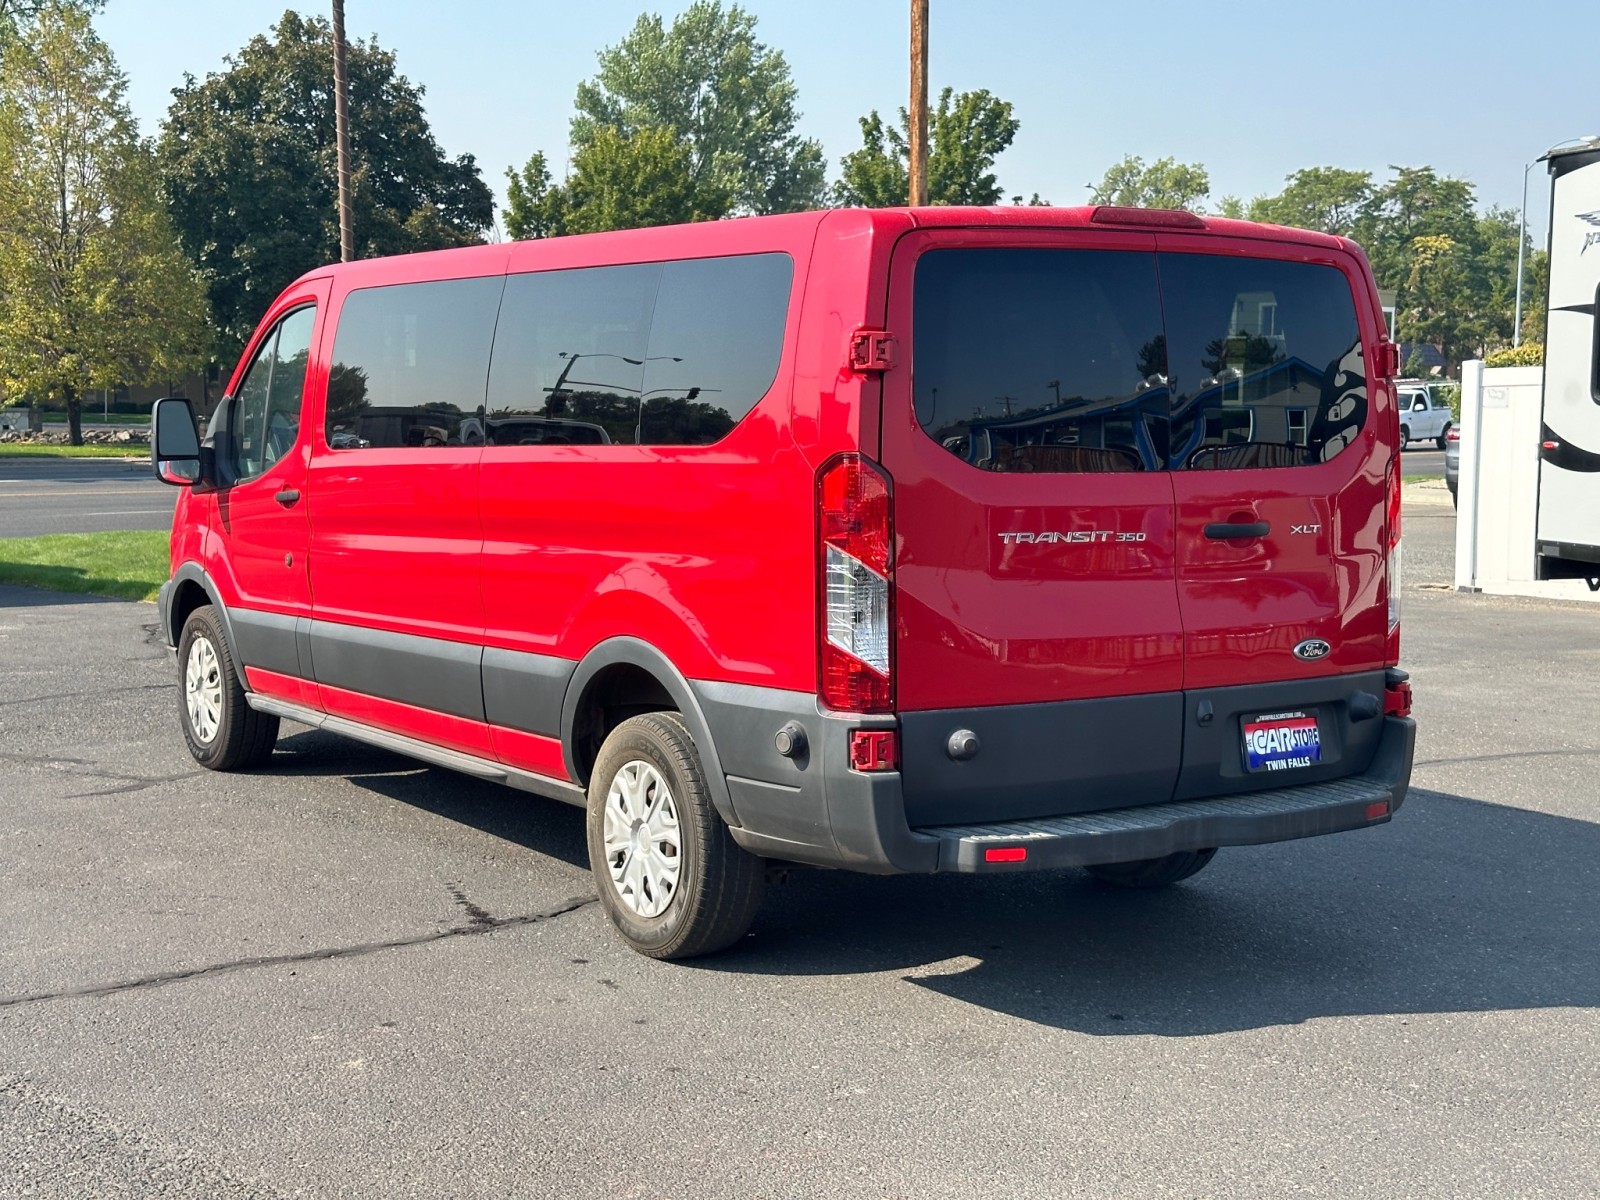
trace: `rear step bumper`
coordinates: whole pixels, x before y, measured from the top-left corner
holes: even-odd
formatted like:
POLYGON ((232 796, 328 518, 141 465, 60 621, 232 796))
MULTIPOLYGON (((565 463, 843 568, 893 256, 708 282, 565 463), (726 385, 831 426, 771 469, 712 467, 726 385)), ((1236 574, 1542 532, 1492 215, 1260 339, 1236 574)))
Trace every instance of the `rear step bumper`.
POLYGON ((1151 859, 1186 850, 1270 843, 1350 830, 1387 822, 1398 804, 1393 789, 1374 779, 1334 782, 1235 796, 1002 824, 931 827, 913 830, 914 837, 938 841, 937 870, 965 872, 1060 868, 1151 859), (1025 851, 1022 861, 987 861, 987 853, 1025 851))
POLYGON ((1387 718, 1378 750, 1368 771, 1357 777, 1261 792, 1015 822, 924 827, 909 831, 913 840, 937 844, 935 871, 971 872, 1063 868, 1155 858, 1186 850, 1265 844, 1363 828, 1388 822, 1405 800, 1414 753, 1415 723, 1409 718, 1387 718), (988 861, 989 851, 1024 849, 1022 860, 988 861))
POLYGON ((1414 753, 1415 723, 1410 717, 1385 717, 1365 772, 1291 787, 1000 822, 910 825, 902 775, 894 772, 864 773, 849 769, 847 739, 852 728, 895 725, 894 718, 869 718, 819 711, 814 697, 740 685, 692 684, 716 741, 735 811, 730 832, 748 850, 770 858, 881 874, 1037 870, 1149 859, 1184 850, 1271 843, 1385 824, 1406 799, 1414 753), (811 731, 806 751, 791 760, 781 757, 773 748, 773 732, 786 718, 811 731), (1010 861, 990 861, 985 852, 1007 848, 1010 861))

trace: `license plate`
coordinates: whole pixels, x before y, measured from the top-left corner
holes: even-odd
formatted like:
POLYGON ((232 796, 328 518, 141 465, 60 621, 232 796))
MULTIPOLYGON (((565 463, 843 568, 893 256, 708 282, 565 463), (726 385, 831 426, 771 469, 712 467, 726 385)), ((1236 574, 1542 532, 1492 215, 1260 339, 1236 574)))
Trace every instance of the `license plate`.
POLYGON ((1315 709, 1267 714, 1244 721, 1242 738, 1245 766, 1249 772, 1283 771, 1312 766, 1321 760, 1320 734, 1315 709))

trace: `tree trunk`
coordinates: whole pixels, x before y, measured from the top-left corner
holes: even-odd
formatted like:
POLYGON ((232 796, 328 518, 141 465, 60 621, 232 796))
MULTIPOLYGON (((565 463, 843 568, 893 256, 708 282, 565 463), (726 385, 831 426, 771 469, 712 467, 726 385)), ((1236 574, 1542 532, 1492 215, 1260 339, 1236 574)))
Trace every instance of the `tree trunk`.
POLYGON ((69 444, 73 446, 83 446, 81 399, 75 388, 67 387, 65 395, 67 409, 69 432, 69 444))

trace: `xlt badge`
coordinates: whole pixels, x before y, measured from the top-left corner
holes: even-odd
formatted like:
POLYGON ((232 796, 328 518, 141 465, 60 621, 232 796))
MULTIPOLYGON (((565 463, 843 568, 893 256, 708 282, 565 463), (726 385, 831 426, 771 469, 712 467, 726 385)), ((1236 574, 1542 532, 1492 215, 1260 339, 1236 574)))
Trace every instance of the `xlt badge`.
POLYGON ((997 535, 1003 543, 1015 545, 1024 544, 1079 543, 1135 543, 1147 541, 1147 534, 1141 531, 1125 533, 1105 530, 1072 530, 1074 531, 1002 532, 997 535))

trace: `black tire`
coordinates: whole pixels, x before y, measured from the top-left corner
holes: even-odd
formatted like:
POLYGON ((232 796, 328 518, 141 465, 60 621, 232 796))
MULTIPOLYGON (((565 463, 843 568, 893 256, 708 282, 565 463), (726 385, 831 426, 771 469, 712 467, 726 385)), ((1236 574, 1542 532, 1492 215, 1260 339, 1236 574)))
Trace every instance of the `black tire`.
POLYGON ((1436 440, 1436 445, 1438 449, 1442 451, 1446 449, 1447 445, 1447 436, 1453 424, 1447 422, 1436 440))
POLYGON ((1407 448, 1411 440, 1411 435, 1408 423, 1400 425, 1400 448, 1403 450, 1407 448))
POLYGON ((1185 851, 1157 858, 1120 863, 1091 865, 1085 869, 1098 880, 1123 888, 1152 889, 1170 886, 1199 872, 1212 860, 1217 852, 1215 848, 1185 851))
POLYGON ((229 771, 260 765, 270 757, 279 732, 279 718, 250 708, 216 610, 208 605, 195 609, 186 620, 178 643, 179 697, 180 722, 191 755, 199 765, 215 771, 229 771), (215 700, 214 722, 207 738, 190 711, 189 667, 198 643, 204 643, 211 651, 208 659, 202 649, 196 661, 197 670, 204 663, 209 669, 201 674, 215 700))
MULTIPOLYGON (((613 729, 601 747, 588 787, 587 838, 590 862, 603 910, 624 940, 639 953, 662 960, 685 959, 722 950, 743 938, 758 911, 765 880, 765 861, 739 847, 714 808, 696 747, 680 716, 673 712, 653 712, 630 718, 613 729), (614 803, 613 821, 640 826, 628 813, 623 782, 614 801, 611 787, 622 770, 631 767, 636 785, 642 782, 645 767, 652 768, 666 785, 676 817, 677 852, 662 858, 677 860, 677 878, 669 888, 652 889, 649 879, 630 884, 626 879, 627 865, 634 861, 632 850, 618 850, 615 866, 626 878, 618 884, 605 842, 607 806, 614 803), (654 915, 645 915, 636 908, 660 903, 665 905, 654 915), (623 894, 631 889, 636 893, 633 907, 623 894)), ((655 804, 657 793, 652 785, 646 796, 655 804)))

